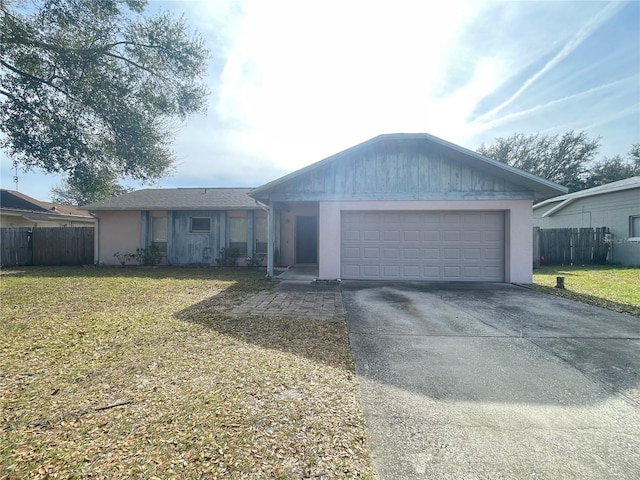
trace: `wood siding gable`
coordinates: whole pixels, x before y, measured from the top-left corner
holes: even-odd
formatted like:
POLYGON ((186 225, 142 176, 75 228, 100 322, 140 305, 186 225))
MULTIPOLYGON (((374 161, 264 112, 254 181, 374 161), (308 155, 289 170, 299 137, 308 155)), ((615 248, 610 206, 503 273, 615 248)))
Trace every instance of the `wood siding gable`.
POLYGON ((474 165, 473 159, 464 161, 443 149, 434 148, 430 151, 396 143, 395 148, 374 146, 321 165, 283 183, 272 190, 268 198, 273 201, 369 200, 419 200, 474 199, 532 199, 534 193, 499 177, 482 170, 482 164, 474 165))

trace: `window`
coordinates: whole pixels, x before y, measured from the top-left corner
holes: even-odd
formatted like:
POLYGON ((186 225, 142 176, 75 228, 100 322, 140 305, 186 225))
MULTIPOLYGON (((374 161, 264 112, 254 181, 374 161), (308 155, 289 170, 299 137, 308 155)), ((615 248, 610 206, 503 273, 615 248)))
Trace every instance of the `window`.
POLYGON ((195 233, 207 233, 211 231, 211 219, 208 217, 191 217, 190 232, 195 233))
POLYGON ((229 248, 236 248, 242 256, 247 254, 247 225, 248 225, 246 212, 242 211, 243 212, 230 212, 228 218, 229 240, 229 248))
POLYGON ((632 238, 640 238, 640 216, 630 216, 629 219, 629 237, 632 238))
POLYGON ((151 240, 151 244, 158 247, 161 253, 167 253, 167 217, 151 217, 151 230, 150 234, 151 240))
POLYGON ((267 254, 268 238, 268 221, 266 212, 262 211, 256 211, 254 214, 254 227, 255 249, 255 254, 267 254))

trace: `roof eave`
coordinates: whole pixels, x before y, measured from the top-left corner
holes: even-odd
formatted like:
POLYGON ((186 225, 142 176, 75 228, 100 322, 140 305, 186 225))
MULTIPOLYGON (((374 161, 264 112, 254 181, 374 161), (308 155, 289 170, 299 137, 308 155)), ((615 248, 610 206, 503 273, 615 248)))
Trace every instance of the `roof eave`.
POLYGON ((118 207, 114 206, 108 207, 95 207, 87 206, 86 209, 92 212, 105 211, 185 211, 200 210, 217 211, 240 210, 257 210, 262 208, 256 204, 249 206, 215 206, 217 207, 206 206, 171 207, 171 206, 162 207, 154 206, 152 207, 148 206, 118 207))
POLYGON ((566 195, 557 196, 546 200, 538 204, 534 205, 534 209, 539 208, 554 202, 563 202, 567 200, 575 201, 581 199, 602 195, 640 188, 640 185, 634 184, 626 185, 615 188, 604 190, 600 190, 593 192, 586 190, 576 192, 566 195))

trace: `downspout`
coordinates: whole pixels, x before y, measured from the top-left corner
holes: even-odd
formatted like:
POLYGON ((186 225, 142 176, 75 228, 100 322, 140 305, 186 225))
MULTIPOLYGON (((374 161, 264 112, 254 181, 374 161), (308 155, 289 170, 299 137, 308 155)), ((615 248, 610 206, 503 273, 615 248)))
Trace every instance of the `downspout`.
POLYGON ((257 205, 264 209, 267 213, 268 223, 268 234, 267 257, 267 276, 272 279, 274 275, 274 261, 273 256, 274 252, 275 230, 275 220, 274 216, 275 214, 273 204, 266 205, 256 199, 254 199, 257 205))
POLYGON ((94 227, 94 265, 99 265, 99 231, 100 233, 99 226, 99 217, 95 216, 95 212, 89 212, 91 216, 95 218, 94 227))

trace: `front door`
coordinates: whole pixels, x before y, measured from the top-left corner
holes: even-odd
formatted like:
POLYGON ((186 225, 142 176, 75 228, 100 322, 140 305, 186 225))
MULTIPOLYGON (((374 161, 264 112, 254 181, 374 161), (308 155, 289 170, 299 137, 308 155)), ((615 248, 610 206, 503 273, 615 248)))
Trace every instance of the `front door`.
POLYGON ((317 216, 296 216, 296 264, 317 264, 318 231, 317 216))

